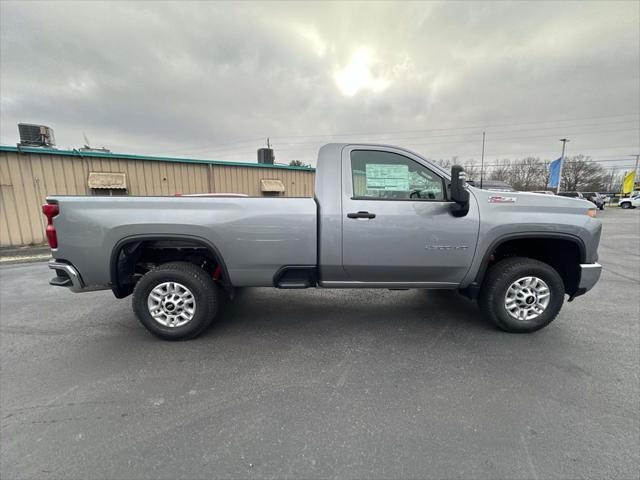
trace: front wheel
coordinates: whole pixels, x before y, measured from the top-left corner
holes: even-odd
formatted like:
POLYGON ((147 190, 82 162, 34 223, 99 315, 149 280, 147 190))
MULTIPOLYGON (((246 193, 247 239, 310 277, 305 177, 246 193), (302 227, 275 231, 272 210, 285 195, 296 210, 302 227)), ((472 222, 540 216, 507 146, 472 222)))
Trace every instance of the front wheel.
POLYGON ((483 285, 479 299, 480 308, 496 326, 508 332, 527 333, 541 329, 553 321, 561 309, 564 299, 564 283, 557 271, 549 265, 540 261, 524 257, 512 257, 500 261, 489 269, 483 285))
POLYGON ((146 273, 138 282, 133 293, 133 310, 142 325, 153 334, 165 340, 184 340, 196 337, 210 325, 217 311, 218 304, 216 283, 204 270, 188 262, 171 262, 162 265, 146 273))
POLYGON ((620 202, 620 207, 624 209, 628 209, 631 208, 631 203, 629 202, 622 202, 621 204, 620 202))

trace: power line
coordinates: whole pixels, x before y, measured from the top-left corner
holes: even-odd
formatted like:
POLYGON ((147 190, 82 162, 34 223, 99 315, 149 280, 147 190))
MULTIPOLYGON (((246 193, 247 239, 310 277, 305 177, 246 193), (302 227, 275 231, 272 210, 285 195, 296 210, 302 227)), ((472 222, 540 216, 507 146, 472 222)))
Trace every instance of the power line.
MULTIPOLYGON (((591 146, 584 146, 580 146, 580 150, 597 150, 616 149, 627 148, 627 149, 640 148, 636 145, 616 145, 599 147, 591 146)), ((553 153, 557 151, 536 151, 528 153, 508 152, 496 152, 498 153, 489 152, 491 156, 507 155, 526 156, 530 156, 543 153, 553 153)), ((448 153, 444 154, 438 153, 429 153, 428 157, 439 156, 446 156, 450 157, 455 156, 460 156, 460 154, 454 153, 448 153)), ((301 149, 293 149, 290 148, 286 149, 278 149, 278 151, 298 151, 301 149)), ((465 153, 464 155, 470 155, 465 153)), ((426 145, 431 145, 429 144, 423 144, 426 145)), ((415 145, 420 145, 416 143, 415 145)))
MULTIPOLYGON (((613 166, 609 165, 602 165, 598 162, 591 161, 587 159, 577 160, 570 160, 565 157, 565 162, 567 165, 579 163, 583 163, 600 166, 604 170, 613 170, 633 168, 633 165, 617 165, 613 166)), ((526 163, 521 160, 517 160, 501 163, 493 163, 485 164, 485 169, 494 168, 507 169, 514 168, 518 168, 526 163)), ((542 169, 546 169, 548 166, 548 162, 545 162, 538 159, 538 162, 526 164, 530 166, 536 166, 542 169)), ((468 168, 474 168, 482 165, 475 161, 468 161, 459 163, 468 168)), ((431 161, 437 164, 444 163, 441 161, 431 161)))
MULTIPOLYGON (((272 136, 271 139, 310 138, 342 137, 349 136, 388 136, 406 133, 418 133, 463 130, 502 127, 508 127, 530 125, 545 124, 574 121, 613 118, 622 117, 639 116, 640 113, 628 113, 630 114, 611 115, 595 117, 586 117, 570 119, 515 123, 486 125, 487 126, 471 126, 413 130, 406 130, 394 132, 364 132, 356 133, 293 135, 287 136, 272 136)), ((559 128, 568 128, 582 126, 597 126, 601 124, 610 124, 635 122, 638 120, 616 120, 618 121, 592 123, 575 125, 563 125, 532 128, 516 130, 510 130, 503 133, 510 133, 518 131, 553 130, 559 128)), ((254 137, 218 144, 219 146, 203 147, 198 149, 174 150, 174 152, 191 152, 204 151, 227 150, 224 146, 252 142, 261 140, 265 137, 254 137)), ((469 133, 450 134, 445 136, 451 136, 480 134, 481 132, 469 133)), ((315 142, 298 142, 301 144, 315 142)), ((436 137, 436 135, 430 135, 430 137, 436 137)), ((246 148, 254 148, 252 145, 246 148)))
MULTIPOLYGON (((493 169, 508 170, 515 169, 520 167, 520 165, 504 165, 490 164, 485 166, 484 172, 486 173, 493 169)), ((603 168, 603 171, 618 170, 626 170, 633 169, 633 165, 628 166, 612 167, 603 168)), ((540 165, 540 171, 546 171, 545 165, 540 165)), ((470 166, 467 164, 467 168, 475 167, 475 165, 470 166)))
MULTIPOLYGON (((250 142, 264 141, 264 137, 254 137, 250 139, 238 139, 228 142, 224 142, 216 145, 231 145, 250 142)), ((201 147, 203 148, 190 149, 186 150, 182 149, 177 149, 166 151, 164 151, 164 154, 176 153, 185 152, 190 152, 205 151, 209 150, 209 147, 201 147)), ((218 149, 215 146, 214 149, 218 149)), ((217 147, 220 148, 225 148, 223 147, 217 147)))
MULTIPOLYGON (((476 139, 470 140, 464 140, 413 142, 406 142, 405 145, 410 146, 424 146, 454 144, 465 145, 475 145, 482 140, 481 132, 476 139)), ((241 147, 222 149, 213 149, 204 151, 201 153, 210 153, 214 155, 222 155, 241 154, 246 151, 251 151, 258 147, 255 146, 249 146, 245 147, 241 147)), ((284 143, 276 144, 275 147, 278 151, 302 151, 317 150, 318 145, 322 145, 322 142, 305 142, 300 144, 309 145, 310 146, 301 148, 298 147, 282 148, 277 145, 300 145, 296 143, 290 144, 284 143)), ((553 134, 549 133, 544 135, 535 135, 512 137, 488 137, 487 141, 491 143, 510 140, 525 140, 551 137, 553 134)), ((628 129, 602 130, 593 131, 567 132, 573 136, 616 133, 622 133, 632 131, 637 131, 636 127, 628 129)), ((402 140, 400 139, 388 139, 391 140, 402 140)), ((353 143, 359 143, 354 141, 353 143)))
MULTIPOLYGON (((616 162, 627 161, 630 159, 614 159, 602 160, 598 160, 588 159, 587 161, 595 163, 610 162, 616 162)), ((567 160, 568 162, 577 161, 573 159, 569 160, 570 159, 567 160)))
MULTIPOLYGON (((581 162, 593 164, 599 164, 602 162, 628 162, 630 159, 604 160, 593 160, 589 158, 577 159, 569 157, 565 157, 565 163, 572 163, 581 162)), ((505 167, 521 164, 524 159, 520 159, 512 160, 508 159, 503 161, 502 163, 497 163, 485 164, 486 167, 494 166, 505 167)), ((602 168, 629 168, 629 165, 623 165, 621 166, 607 166, 602 168)), ((476 160, 467 160, 461 162, 467 164, 476 165, 476 160)), ((442 159, 437 160, 430 158, 429 161, 437 163, 442 159)), ((537 159, 542 164, 544 163, 543 160, 537 159)))
POLYGON ((626 114, 612 115, 593 117, 587 117, 557 120, 548 120, 532 122, 511 123, 501 124, 487 124, 471 126, 452 127, 431 129, 408 130, 393 132, 377 132, 379 133, 369 132, 329 134, 295 135, 280 137, 275 136, 271 138, 296 138, 337 136, 366 135, 379 135, 403 133, 415 133, 431 131, 445 131, 469 129, 482 129, 487 128, 529 125, 555 123, 561 122, 585 120, 605 118, 610 118, 630 116, 640 116, 640 112, 626 114))
MULTIPOLYGON (((448 137, 457 137, 464 136, 473 138, 465 141, 461 139, 457 140, 437 142, 426 142, 422 143, 406 142, 411 145, 418 144, 433 144, 464 143, 471 144, 480 140, 482 132, 475 132, 473 133, 434 135, 427 137, 421 136, 401 137, 385 139, 379 139, 382 141, 394 141, 416 139, 439 138, 448 137)), ((214 152, 218 154, 228 151, 238 151, 251 150, 257 147, 253 145, 234 147, 223 147, 205 148, 198 150, 202 152, 214 152)), ((639 130, 637 128, 624 128, 626 129, 584 131, 576 132, 566 132, 574 136, 592 134, 617 133, 639 130)), ((556 135, 552 133, 541 135, 532 135, 512 137, 510 136, 487 137, 492 142, 502 140, 513 140, 533 138, 544 138, 556 135)), ((325 141, 313 141, 311 142, 276 142, 276 148, 280 145, 309 145, 315 148, 325 141)), ((492 132, 487 133, 503 133, 507 134, 525 130, 511 130, 513 131, 492 132)), ((553 130, 557 131, 557 127, 545 127, 538 130, 553 130)), ((632 121, 625 121, 623 122, 608 122, 603 124, 628 123, 632 121)), ((573 128, 584 126, 599 126, 598 125, 577 125, 570 127, 573 128)), ((534 131, 539 129, 533 129, 529 131, 534 131)), ((190 151, 195 153, 195 150, 190 151)))
MULTIPOLYGON (((511 137, 488 137, 487 140, 492 142, 506 140, 519 140, 537 138, 547 138, 555 136, 553 133, 549 133, 542 135, 534 135, 511 137)), ((631 131, 638 131, 634 128, 629 129, 602 130, 582 132, 568 132, 572 135, 585 135, 601 133, 617 133, 631 131)), ((477 143, 475 139, 474 141, 454 141, 432 142, 422 142, 418 143, 412 142, 408 142, 408 144, 413 145, 447 144, 452 143, 468 144, 477 143)))
MULTIPOLYGON (((391 140, 395 141, 400 140, 423 139, 448 137, 471 136, 475 138, 466 141, 458 140, 439 142, 428 142, 431 143, 471 143, 475 142, 482 137, 482 131, 479 132, 459 134, 431 135, 427 137, 423 136, 398 137, 379 140, 391 140)), ((529 138, 538 138, 555 137, 555 133, 548 133, 543 135, 533 135, 514 137, 506 136, 489 136, 488 140, 494 141, 499 140, 524 139, 529 138)), ((629 128, 625 129, 605 130, 600 130, 581 132, 567 132, 572 135, 576 135, 598 133, 610 133, 632 131, 637 131, 639 128, 629 128)), ((316 145, 323 142, 314 141, 312 142, 277 142, 277 145, 316 145)), ((518 130, 499 132, 485 132, 489 134, 492 133, 515 133, 521 131, 534 131, 538 129, 531 130, 518 130)), ((558 127, 546 127, 539 130, 553 130, 557 131, 558 127)), ((592 125, 578 125, 572 128, 583 126, 599 126, 592 123, 592 125)), ((623 122, 608 122, 611 123, 627 123, 631 121, 623 122)), ((407 142, 413 145, 414 142, 407 142)))

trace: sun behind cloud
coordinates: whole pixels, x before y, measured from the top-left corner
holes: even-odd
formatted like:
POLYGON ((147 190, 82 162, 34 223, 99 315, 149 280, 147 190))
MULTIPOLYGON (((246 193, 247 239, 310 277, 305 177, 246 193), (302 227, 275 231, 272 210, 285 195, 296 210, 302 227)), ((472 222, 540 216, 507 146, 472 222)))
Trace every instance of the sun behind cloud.
POLYGON ((374 53, 369 47, 361 47, 354 52, 348 64, 334 72, 333 78, 338 88, 343 95, 349 97, 353 96, 362 90, 369 90, 375 93, 381 92, 388 87, 389 83, 387 79, 380 77, 374 77, 371 71, 376 62, 374 53))

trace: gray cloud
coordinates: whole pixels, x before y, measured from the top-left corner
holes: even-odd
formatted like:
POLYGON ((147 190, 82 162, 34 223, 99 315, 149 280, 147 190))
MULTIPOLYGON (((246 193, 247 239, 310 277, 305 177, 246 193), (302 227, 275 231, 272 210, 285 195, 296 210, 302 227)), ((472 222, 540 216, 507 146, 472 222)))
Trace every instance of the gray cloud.
POLYGON ((43 123, 54 127, 59 147, 81 145, 83 130, 95 145, 122 152, 252 161, 264 137, 272 137, 279 162, 297 158, 314 163, 317 147, 333 139, 399 143, 431 157, 478 158, 482 127, 488 131, 487 159, 533 155, 551 158, 557 155, 559 135, 571 137, 570 151, 605 159, 636 152, 640 144, 637 114, 640 109, 640 5, 636 2, 503 3, 473 2, 324 3, 114 2, 2 2, 0 76, 2 144, 16 144, 19 121, 43 123))

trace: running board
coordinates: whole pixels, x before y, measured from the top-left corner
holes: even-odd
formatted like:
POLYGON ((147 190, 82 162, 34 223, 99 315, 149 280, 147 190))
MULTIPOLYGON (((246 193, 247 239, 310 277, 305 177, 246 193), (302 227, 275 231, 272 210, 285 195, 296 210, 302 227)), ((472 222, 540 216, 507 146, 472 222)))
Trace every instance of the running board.
POLYGON ((313 287, 317 286, 317 268, 315 265, 311 266, 284 266, 279 269, 274 276, 273 281, 274 287, 282 289, 301 289, 313 287))

